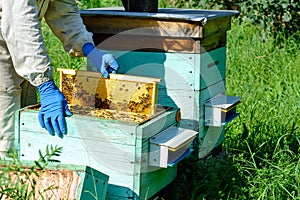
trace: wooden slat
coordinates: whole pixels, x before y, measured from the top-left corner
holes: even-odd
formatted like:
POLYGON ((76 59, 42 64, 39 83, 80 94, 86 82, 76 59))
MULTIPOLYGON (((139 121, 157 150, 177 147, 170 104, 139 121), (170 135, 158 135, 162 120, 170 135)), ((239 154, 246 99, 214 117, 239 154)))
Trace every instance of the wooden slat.
POLYGON ((151 120, 144 123, 137 127, 137 135, 142 135, 140 136, 144 138, 148 138, 150 137, 154 134, 158 133, 161 131, 174 124, 175 120, 174 120, 176 116, 177 110, 175 109, 168 108, 164 113, 151 120))
POLYGON ((134 51, 157 52, 170 52, 193 53, 201 53, 215 49, 226 45, 226 32, 219 32, 214 35, 209 35, 206 37, 201 39, 187 38, 169 37, 147 36, 139 36, 119 34, 117 35, 109 35, 107 34, 95 33, 93 37, 95 43, 99 49, 106 50, 119 50, 134 51))
POLYGON ((210 10, 188 9, 159 9, 159 13, 150 13, 124 12, 124 10, 117 8, 112 8, 108 9, 94 9, 82 10, 81 14, 84 23, 89 31, 93 32, 95 44, 101 45, 108 50, 137 50, 144 49, 168 52, 178 52, 201 53, 201 48, 207 51, 221 47, 226 45, 226 33, 231 27, 231 18, 239 13, 233 10, 228 11, 224 10, 210 10), (111 40, 105 45, 101 44, 107 40, 111 40))
MULTIPOLYGON (((125 81, 129 81, 147 83, 152 83, 159 82, 162 80, 159 78, 154 78, 143 76, 137 76, 121 74, 110 74, 108 79, 107 80, 113 79, 125 81)), ((76 70, 64 68, 57 68, 58 71, 63 72, 63 75, 67 74, 72 75, 76 75, 88 77, 97 78, 102 78, 101 73, 93 72, 90 71, 76 70)))
POLYGON ((94 33, 115 34, 124 33, 134 35, 162 36, 183 37, 202 38, 202 26, 199 26, 199 22, 189 21, 178 21, 157 19, 145 18, 129 18, 117 16, 103 16, 99 15, 97 16, 83 16, 83 21, 86 26, 88 30, 94 33))
POLYGON ((200 40, 196 40, 191 38, 175 37, 168 37, 148 36, 119 34, 116 35, 108 34, 95 33, 93 36, 94 42, 97 46, 97 48, 105 50, 116 50, 137 51, 141 51, 164 52, 179 52, 196 53, 200 53, 201 49, 199 48, 200 40))
MULTIPOLYGON (((76 147, 79 144, 65 140, 71 140, 75 138, 81 138, 77 141, 82 145, 79 140, 87 140, 91 137, 97 141, 101 141, 101 142, 109 140, 113 141, 122 145, 134 146, 135 142, 134 138, 135 136, 135 128, 136 124, 130 123, 126 123, 121 121, 101 119, 78 115, 66 118, 68 131, 68 137, 62 140, 56 137, 51 137, 46 130, 41 128, 37 119, 38 111, 27 110, 22 112, 20 118, 20 131, 32 132, 31 136, 34 135, 38 138, 38 137, 45 138, 45 144, 48 142, 47 139, 53 139, 54 143, 60 145, 60 142, 66 142, 67 147, 72 148, 76 147), (93 124, 93 126, 89 126, 89 124, 93 124)), ((33 143, 35 141, 33 137, 32 139, 33 143)))

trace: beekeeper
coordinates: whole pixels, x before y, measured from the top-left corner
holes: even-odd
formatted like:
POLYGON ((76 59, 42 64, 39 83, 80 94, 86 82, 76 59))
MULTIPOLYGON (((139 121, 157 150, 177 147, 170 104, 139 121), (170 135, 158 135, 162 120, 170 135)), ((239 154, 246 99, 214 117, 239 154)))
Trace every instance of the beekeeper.
POLYGON ((108 73, 118 71, 119 65, 111 54, 105 54, 96 49, 94 46, 91 33, 87 31, 78 12, 75 0, 0 0, 0 20, 1 24, 0 43, 0 157, 4 157, 9 149, 13 148, 14 138, 14 112, 24 106, 36 102, 36 86, 40 94, 41 108, 38 117, 41 127, 46 128, 51 135, 57 134, 61 138, 66 132, 66 126, 65 117, 72 115, 63 94, 59 91, 52 79, 53 68, 50 61, 42 34, 40 21, 43 17, 46 22, 54 33, 61 41, 65 50, 71 55, 75 57, 80 57, 85 56, 94 64, 104 77, 108 77, 108 73))

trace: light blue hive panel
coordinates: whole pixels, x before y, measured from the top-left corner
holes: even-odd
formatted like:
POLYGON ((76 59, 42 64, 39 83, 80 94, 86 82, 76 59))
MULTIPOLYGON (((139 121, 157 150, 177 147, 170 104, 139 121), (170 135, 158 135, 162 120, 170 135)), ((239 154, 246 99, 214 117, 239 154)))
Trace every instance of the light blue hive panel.
POLYGON ((124 199, 140 197, 141 199, 149 198, 175 179, 177 170, 177 166, 166 168, 167 169, 149 166, 148 162, 149 146, 149 138, 167 128, 177 124, 176 119, 177 109, 168 108, 147 121, 140 123, 123 122, 118 120, 105 119, 75 114, 71 117, 67 119, 68 134, 62 139, 56 136, 50 136, 46 130, 41 128, 38 121, 38 110, 25 108, 20 111, 17 116, 16 127, 18 131, 16 135, 16 144, 19 148, 20 160, 35 160, 39 159, 39 149, 44 150, 47 145, 56 145, 63 148, 62 153, 57 159, 64 164, 87 165, 102 173, 106 174, 110 177, 109 181, 107 199, 124 199))

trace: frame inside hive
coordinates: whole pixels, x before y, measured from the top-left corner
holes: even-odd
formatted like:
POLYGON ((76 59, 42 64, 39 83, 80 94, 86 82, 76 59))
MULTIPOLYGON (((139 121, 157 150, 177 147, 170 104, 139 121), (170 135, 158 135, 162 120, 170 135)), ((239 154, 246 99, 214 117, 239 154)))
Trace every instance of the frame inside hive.
POLYGON ((157 103, 158 83, 162 79, 155 78, 118 74, 110 74, 110 77, 105 80, 99 72, 93 72, 68 69, 57 69, 60 73, 60 89, 65 96, 71 108, 72 112, 80 114, 91 115, 96 117, 121 120, 126 121, 142 122, 154 115, 159 110, 156 105, 157 103))

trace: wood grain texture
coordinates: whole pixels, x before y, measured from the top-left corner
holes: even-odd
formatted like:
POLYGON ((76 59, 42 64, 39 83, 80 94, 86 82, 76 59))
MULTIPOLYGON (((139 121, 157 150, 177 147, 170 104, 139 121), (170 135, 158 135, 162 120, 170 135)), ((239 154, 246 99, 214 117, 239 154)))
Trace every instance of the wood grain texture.
POLYGON ((108 12, 104 10, 99 9, 95 10, 88 10, 82 13, 83 21, 89 31, 94 34, 94 42, 99 48, 109 50, 124 50, 131 51, 133 50, 171 52, 194 53, 201 53, 205 51, 209 51, 221 47, 226 46, 226 32, 231 29, 231 18, 237 12, 215 11, 193 10, 174 9, 168 11, 160 10, 164 12, 157 15, 141 15, 126 13, 119 10, 111 10, 108 12))
MULTIPOLYGON (((49 164, 44 170, 36 169, 35 170, 36 173, 30 173, 30 168, 34 163, 26 161, 28 162, 22 162, 23 165, 21 167, 24 173, 16 172, 12 172, 6 175, 10 176, 12 182, 22 181, 24 185, 26 182, 28 186, 27 192, 35 191, 34 195, 29 199, 44 199, 51 200, 62 199, 75 200, 80 199, 82 200, 92 198, 92 196, 96 196, 100 200, 106 199, 106 195, 107 191, 109 177, 108 176, 93 169, 89 167, 81 165, 71 165, 49 164), (27 176, 25 176, 25 172, 27 172, 27 176)), ((1 171, 1 167, 5 166, 0 164, 0 173, 1 171)))

